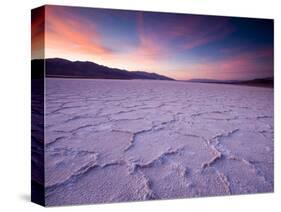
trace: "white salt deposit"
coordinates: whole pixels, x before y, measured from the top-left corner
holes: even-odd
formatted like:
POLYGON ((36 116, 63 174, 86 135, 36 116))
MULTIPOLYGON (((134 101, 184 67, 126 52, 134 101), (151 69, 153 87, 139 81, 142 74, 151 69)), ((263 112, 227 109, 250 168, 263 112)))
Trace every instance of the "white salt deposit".
POLYGON ((273 192, 273 89, 267 88, 232 85, 194 83, 171 81, 134 80, 47 79, 46 94, 45 176, 46 198, 46 205, 55 205, 128 201, 139 200, 196 197, 204 196, 269 192, 273 192))

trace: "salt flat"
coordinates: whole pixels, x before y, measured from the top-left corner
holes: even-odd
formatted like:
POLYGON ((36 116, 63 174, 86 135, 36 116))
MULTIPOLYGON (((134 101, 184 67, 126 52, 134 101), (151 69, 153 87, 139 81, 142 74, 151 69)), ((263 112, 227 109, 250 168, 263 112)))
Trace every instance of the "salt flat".
POLYGON ((172 81, 63 79, 46 79, 45 173, 46 205, 117 202, 125 201, 193 197, 268 192, 273 192, 273 89, 269 88, 216 84, 193 83, 172 81))

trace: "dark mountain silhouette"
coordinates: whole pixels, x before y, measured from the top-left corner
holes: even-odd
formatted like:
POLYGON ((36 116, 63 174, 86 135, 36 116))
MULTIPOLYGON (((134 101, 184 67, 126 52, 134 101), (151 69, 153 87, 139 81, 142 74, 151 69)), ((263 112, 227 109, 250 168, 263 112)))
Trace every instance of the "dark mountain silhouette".
POLYGON ((188 82, 205 83, 210 83, 223 84, 227 84, 244 85, 255 86, 270 87, 274 87, 274 82, 273 77, 269 77, 267 78, 263 78, 248 80, 223 80, 205 79, 195 79, 187 80, 188 82))
MULTIPOLYGON (((95 62, 85 62, 77 61, 73 62, 68 60, 57 58, 52 58, 48 59, 45 59, 45 68, 46 72, 45 75, 46 77, 69 78, 80 78, 103 79, 138 79, 161 80, 174 80, 171 78, 154 73, 150 73, 142 71, 129 71, 116 68, 112 68, 94 63, 95 62)), ((36 70, 40 70, 43 59, 35 59, 31 61, 32 69, 33 70, 36 75, 36 70)))

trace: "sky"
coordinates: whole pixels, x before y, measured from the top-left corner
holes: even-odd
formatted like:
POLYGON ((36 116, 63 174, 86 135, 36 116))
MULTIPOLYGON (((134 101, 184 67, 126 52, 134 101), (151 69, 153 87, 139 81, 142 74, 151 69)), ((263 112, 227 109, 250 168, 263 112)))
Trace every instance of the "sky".
POLYGON ((35 10, 32 14, 32 59, 40 58, 44 54, 44 58, 62 58, 74 61, 90 61, 106 66, 134 71, 144 71, 158 73, 178 80, 201 79, 232 80, 246 80, 269 77, 273 77, 273 20, 216 16, 134 11, 58 6, 45 6, 45 8, 35 10), (46 47, 43 53, 42 43, 46 47))

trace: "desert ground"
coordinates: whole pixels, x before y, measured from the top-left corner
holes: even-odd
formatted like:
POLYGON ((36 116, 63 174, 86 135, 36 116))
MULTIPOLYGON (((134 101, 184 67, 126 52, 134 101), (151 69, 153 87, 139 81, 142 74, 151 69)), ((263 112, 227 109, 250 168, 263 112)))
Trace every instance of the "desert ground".
POLYGON ((46 80, 45 161, 45 173, 46 205, 50 206, 67 204, 98 203, 160 199, 242 194, 266 192, 273 192, 273 146, 273 89, 269 88, 231 85, 149 80, 103 80, 81 79, 50 79, 46 80))

